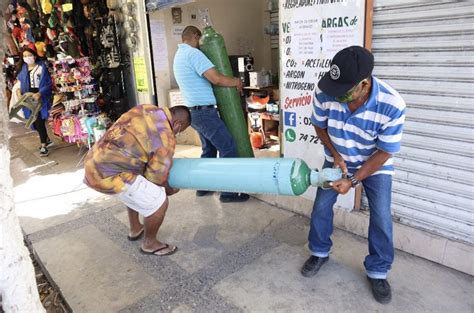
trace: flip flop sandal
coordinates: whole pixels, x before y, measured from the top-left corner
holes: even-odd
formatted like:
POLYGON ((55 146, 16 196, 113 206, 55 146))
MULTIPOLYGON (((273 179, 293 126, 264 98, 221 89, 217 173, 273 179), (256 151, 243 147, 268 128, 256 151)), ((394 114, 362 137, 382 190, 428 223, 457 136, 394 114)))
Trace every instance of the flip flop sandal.
POLYGON ((51 1, 47 0, 40 0, 40 3, 43 14, 47 15, 52 13, 52 5, 51 1))
POLYGON ((115 10, 120 8, 120 2, 116 0, 106 0, 106 4, 108 9, 111 10, 115 10))
POLYGON ((31 7, 35 10, 37 10, 37 4, 35 0, 28 0, 26 1, 30 6, 31 7))
POLYGON ((45 56, 46 52, 46 46, 44 42, 40 41, 36 41, 35 44, 36 49, 37 53, 38 56, 42 58, 43 57, 45 56))
POLYGON ((54 58, 56 56, 56 52, 53 47, 52 45, 48 44, 46 47, 46 54, 47 58, 54 58))
POLYGON ((48 20, 48 24, 49 28, 54 28, 58 25, 59 21, 59 20, 56 14, 56 10, 53 10, 50 15, 49 19, 48 20))
POLYGON ((162 256, 171 255, 175 253, 178 249, 178 247, 176 246, 171 250, 165 253, 161 254, 156 254, 156 253, 165 249, 169 248, 169 246, 168 244, 164 244, 166 245, 162 247, 153 251, 150 251, 150 252, 143 250, 140 246, 140 249, 141 253, 149 255, 162 256))
POLYGON ((43 41, 44 37, 44 30, 40 27, 36 27, 32 28, 32 35, 35 41, 35 42, 42 41, 43 41))
POLYGON ((40 24, 40 17, 37 11, 33 10, 34 11, 29 11, 29 18, 33 27, 38 27, 40 24))
POLYGON ((130 241, 135 241, 139 239, 143 236, 144 232, 144 228, 142 228, 140 232, 137 235, 133 236, 128 235, 127 238, 130 241))
POLYGON ((18 5, 22 7, 28 11, 32 11, 33 10, 31 6, 29 5, 27 1, 23 0, 19 0, 21 1, 18 1, 18 5))

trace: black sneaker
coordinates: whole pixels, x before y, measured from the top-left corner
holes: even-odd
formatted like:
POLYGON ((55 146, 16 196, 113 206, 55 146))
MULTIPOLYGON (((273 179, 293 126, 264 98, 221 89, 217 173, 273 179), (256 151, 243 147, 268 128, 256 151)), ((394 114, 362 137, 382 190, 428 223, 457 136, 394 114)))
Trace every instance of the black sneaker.
POLYGON ((39 153, 41 157, 45 157, 49 155, 48 149, 46 147, 42 147, 41 146, 40 151, 39 153))
POLYGON ((202 197, 212 193, 212 191, 201 190, 197 190, 196 192, 196 196, 198 197, 202 197))
POLYGON ((224 195, 221 194, 219 199, 220 201, 225 203, 238 202, 244 202, 248 200, 249 200, 250 196, 248 194, 242 193, 234 193, 236 194, 224 195))
POLYGON ((319 270, 322 266, 324 264, 328 261, 329 257, 324 257, 310 256, 304 264, 302 268, 301 269, 301 274, 305 277, 311 277, 315 275, 319 270))
POLYGON ((390 302, 391 300, 391 289, 390 285, 386 279, 375 279, 368 277, 367 277, 370 282, 372 290, 373 295, 376 301, 382 304, 386 304, 390 302))
MULTIPOLYGON (((46 144, 46 148, 49 148, 54 145, 54 141, 53 143, 50 139, 48 139, 46 144)), ((41 146, 38 148, 40 149, 43 147, 41 146)))

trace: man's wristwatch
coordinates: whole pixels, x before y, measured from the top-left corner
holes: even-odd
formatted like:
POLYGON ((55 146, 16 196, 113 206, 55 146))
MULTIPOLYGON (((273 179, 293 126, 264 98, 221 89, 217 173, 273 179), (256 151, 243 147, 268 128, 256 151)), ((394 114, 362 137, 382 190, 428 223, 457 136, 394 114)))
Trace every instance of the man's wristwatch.
POLYGON ((355 188, 361 184, 361 181, 357 180, 359 179, 356 179, 354 175, 349 173, 348 175, 347 173, 347 180, 348 178, 351 182, 353 188, 355 188))

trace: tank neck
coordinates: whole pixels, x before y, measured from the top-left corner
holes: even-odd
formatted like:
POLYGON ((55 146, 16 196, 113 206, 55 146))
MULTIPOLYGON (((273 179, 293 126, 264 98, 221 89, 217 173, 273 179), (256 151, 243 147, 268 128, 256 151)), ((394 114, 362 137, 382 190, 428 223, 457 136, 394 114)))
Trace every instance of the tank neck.
POLYGON ((211 35, 211 34, 215 34, 216 33, 215 28, 214 30, 212 26, 205 26, 203 30, 203 33, 211 35))

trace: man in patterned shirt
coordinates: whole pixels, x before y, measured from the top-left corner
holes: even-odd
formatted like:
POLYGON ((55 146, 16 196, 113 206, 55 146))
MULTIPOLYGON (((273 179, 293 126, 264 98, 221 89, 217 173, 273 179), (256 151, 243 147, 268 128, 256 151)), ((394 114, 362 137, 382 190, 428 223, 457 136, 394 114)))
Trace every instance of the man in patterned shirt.
POLYGON ((369 203, 370 215, 368 238, 369 246, 369 254, 365 259, 364 264, 374 297, 379 303, 388 303, 391 299, 391 289, 387 279, 394 257, 391 210, 391 198, 393 167, 393 154, 399 152, 405 114, 405 103, 397 91, 381 80, 373 76, 374 56, 363 47, 353 46, 339 51, 332 60, 330 69, 317 84, 321 92, 317 92, 314 97, 312 123, 324 147, 326 160, 323 167, 340 167, 347 177, 332 183, 332 188, 327 190, 318 189, 312 212, 309 236, 309 248, 312 255, 305 263, 301 270, 302 276, 309 277, 315 275, 324 263, 328 261, 332 242, 330 238, 333 228, 333 207, 339 194, 344 194, 362 183, 369 203))
POLYGON ((189 108, 182 106, 177 106, 170 109, 157 107, 152 105, 138 105, 121 116, 108 130, 89 152, 85 160, 85 177, 84 182, 90 187, 102 193, 115 195, 127 206, 130 228, 129 240, 134 241, 140 238, 144 234, 144 241, 140 248, 141 252, 160 256, 172 254, 177 250, 176 246, 163 243, 156 239, 159 229, 164 219, 168 205, 167 197, 179 191, 170 187, 167 182, 169 171, 172 165, 176 142, 175 135, 186 129, 191 124, 189 108), (139 220, 139 214, 144 216, 143 226, 139 220))

